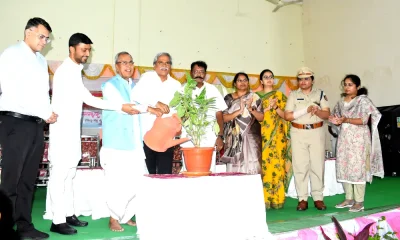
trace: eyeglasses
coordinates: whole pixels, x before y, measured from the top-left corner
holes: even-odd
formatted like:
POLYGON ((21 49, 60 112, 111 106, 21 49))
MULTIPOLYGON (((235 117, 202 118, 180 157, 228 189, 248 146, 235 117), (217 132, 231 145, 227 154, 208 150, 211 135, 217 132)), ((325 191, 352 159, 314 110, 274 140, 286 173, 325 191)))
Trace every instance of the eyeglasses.
POLYGON ((132 61, 126 62, 128 61, 119 61, 121 62, 117 62, 117 64, 122 64, 124 66, 128 66, 126 65, 133 66, 134 64, 134 62, 132 61))
POLYGON ((28 29, 31 31, 35 33, 39 40, 45 40, 46 44, 50 43, 51 41, 52 40, 48 37, 47 37, 44 35, 34 31, 32 29, 28 29))
POLYGON ((171 65, 172 64, 169 60, 168 62, 157 61, 156 63, 159 65, 171 65))
POLYGON ((203 70, 197 70, 192 73, 196 74, 205 74, 205 71, 203 70))
POLYGON ((270 75, 272 76, 263 76, 262 79, 274 79, 274 76, 270 75))
POLYGON ((250 81, 247 79, 237 79, 237 82, 240 83, 244 83, 250 81))

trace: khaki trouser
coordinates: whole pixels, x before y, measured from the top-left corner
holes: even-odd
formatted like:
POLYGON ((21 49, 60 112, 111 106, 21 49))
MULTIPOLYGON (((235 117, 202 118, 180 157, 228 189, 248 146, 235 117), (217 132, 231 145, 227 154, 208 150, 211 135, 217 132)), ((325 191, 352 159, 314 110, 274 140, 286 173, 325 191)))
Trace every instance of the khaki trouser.
POLYGON ((346 200, 355 200, 355 202, 360 203, 364 202, 364 198, 365 194, 366 184, 356 184, 346 183, 342 183, 345 191, 346 196, 346 200))
POLYGON ((311 181, 311 194, 314 201, 323 200, 324 180, 325 154, 325 135, 324 128, 322 127, 315 129, 299 129, 292 126, 291 131, 292 158, 293 170, 296 189, 299 201, 303 200, 307 201, 309 193, 308 186, 309 181, 311 181))

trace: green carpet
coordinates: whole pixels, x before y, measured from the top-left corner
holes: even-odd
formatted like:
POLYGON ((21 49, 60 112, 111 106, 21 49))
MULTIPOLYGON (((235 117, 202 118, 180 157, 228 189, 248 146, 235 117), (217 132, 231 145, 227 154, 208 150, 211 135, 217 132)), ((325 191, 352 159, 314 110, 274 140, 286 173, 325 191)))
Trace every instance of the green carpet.
MULTIPOLYGON (((304 212, 300 212, 296 211, 297 199, 288 198, 283 209, 277 210, 267 210, 267 221, 269 229, 273 233, 283 232, 301 229, 326 224, 331 222, 330 216, 334 215, 340 220, 344 220, 389 210, 400 206, 400 190, 399 192, 400 181, 400 177, 388 177, 383 179, 375 178, 372 184, 367 184, 365 203, 365 211, 358 213, 351 213, 346 209, 335 209, 333 206, 344 199, 344 194, 329 197, 325 197, 324 201, 328 208, 326 211, 319 211, 314 208, 312 200, 309 198, 309 209, 304 212)), ((136 236, 136 227, 125 226, 125 231, 121 233, 111 232, 108 228, 108 219, 91 220, 91 217, 79 217, 81 219, 89 222, 89 226, 84 228, 77 228, 79 234, 71 236, 64 236, 57 234, 50 233, 50 239, 71 240, 105 240, 110 239, 114 240, 125 239, 138 239, 136 236)), ((38 188, 35 195, 35 199, 32 216, 35 227, 42 231, 48 232, 52 221, 43 220, 43 215, 45 208, 46 188, 38 188)))
POLYGON ((304 212, 295 211, 297 204, 297 199, 289 198, 286 201, 284 209, 267 211, 267 222, 271 233, 285 232, 327 224, 331 222, 331 216, 335 216, 339 220, 343 220, 350 219, 375 213, 385 211, 391 209, 400 207, 400 191, 398 190, 400 186, 400 177, 388 177, 383 179, 378 178, 374 178, 372 184, 367 184, 365 200, 364 204, 365 208, 364 212, 354 213, 349 212, 348 209, 336 209, 334 206, 344 200, 344 194, 342 194, 324 198, 324 202, 328 207, 326 211, 320 211, 314 208, 312 199, 309 197, 309 209, 304 212))

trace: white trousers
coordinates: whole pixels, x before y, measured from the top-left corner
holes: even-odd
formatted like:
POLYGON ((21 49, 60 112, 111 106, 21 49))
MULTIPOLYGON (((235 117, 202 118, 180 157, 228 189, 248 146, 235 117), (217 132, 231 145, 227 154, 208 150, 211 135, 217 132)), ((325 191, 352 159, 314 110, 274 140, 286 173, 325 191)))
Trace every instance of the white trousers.
POLYGON ((51 205, 45 209, 51 209, 52 215, 53 223, 56 224, 66 223, 66 217, 74 215, 74 207, 73 184, 73 179, 76 173, 76 168, 69 168, 64 165, 50 165, 50 176, 47 189, 46 204, 51 205))
POLYGON ((145 157, 142 146, 138 149, 130 151, 118 150, 103 147, 100 151, 100 158, 101 164, 104 170, 106 186, 105 185, 106 197, 107 195, 106 201, 110 212, 110 216, 123 224, 128 222, 135 215, 138 208, 137 203, 136 195, 140 181, 143 176, 145 167, 143 166, 145 157))

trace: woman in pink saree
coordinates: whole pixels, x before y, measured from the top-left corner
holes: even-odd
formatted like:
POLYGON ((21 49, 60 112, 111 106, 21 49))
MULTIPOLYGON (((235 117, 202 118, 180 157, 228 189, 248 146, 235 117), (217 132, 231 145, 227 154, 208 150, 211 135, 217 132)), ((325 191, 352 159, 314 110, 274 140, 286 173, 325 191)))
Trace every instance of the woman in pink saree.
POLYGON ((361 81, 359 77, 355 75, 347 75, 342 82, 344 91, 343 97, 335 106, 329 121, 336 125, 340 126, 340 130, 337 145, 336 172, 337 182, 342 182, 346 195, 345 200, 341 203, 336 205, 336 208, 350 208, 350 212, 357 212, 364 209, 364 201, 366 182, 372 182, 373 175, 383 178, 384 174, 381 147, 377 126, 381 117, 380 113, 369 98, 367 96, 367 89, 361 86, 361 81), (368 125, 369 119, 371 119, 371 130, 368 125))

